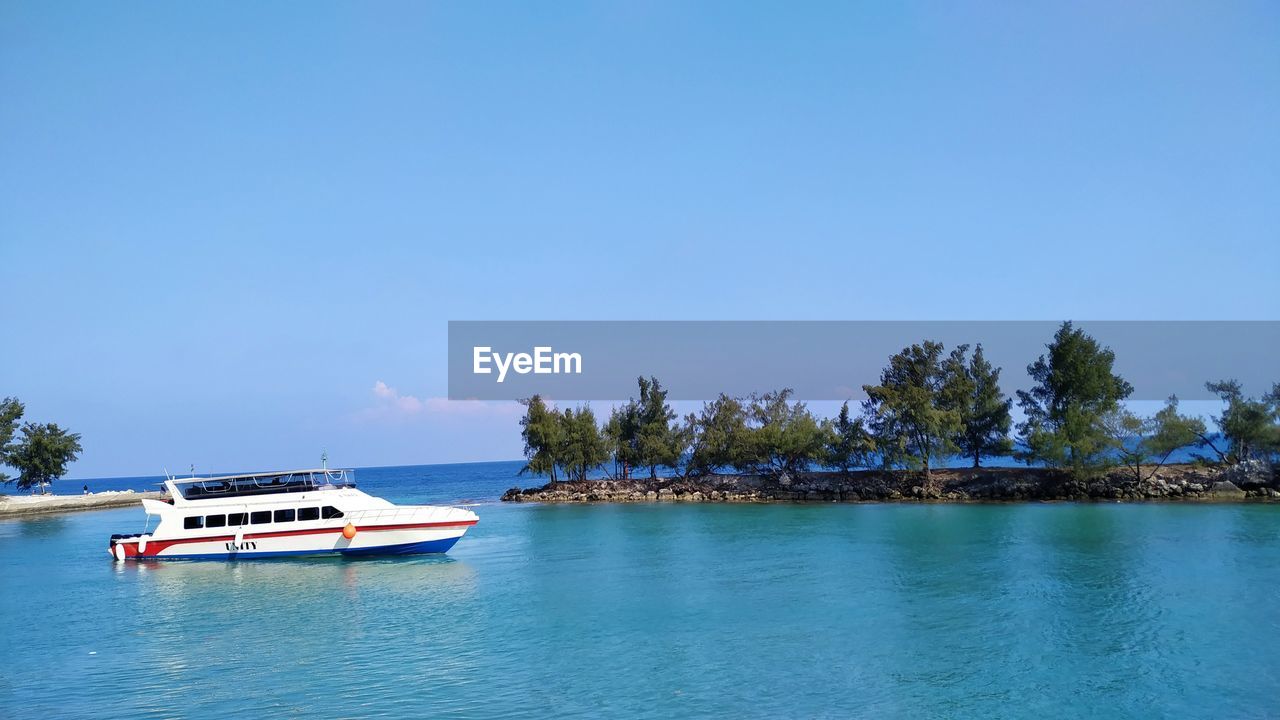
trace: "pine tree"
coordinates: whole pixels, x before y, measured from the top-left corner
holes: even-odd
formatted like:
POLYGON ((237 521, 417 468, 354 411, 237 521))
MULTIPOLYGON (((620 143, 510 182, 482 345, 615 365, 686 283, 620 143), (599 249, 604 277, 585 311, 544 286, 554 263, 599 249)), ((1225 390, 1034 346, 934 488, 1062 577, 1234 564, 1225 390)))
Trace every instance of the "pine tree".
POLYGON ((20 490, 35 487, 41 488, 66 474, 68 463, 75 461, 82 450, 79 433, 71 433, 54 423, 40 424, 27 422, 21 427, 22 438, 7 454, 5 462, 20 472, 15 482, 20 490))
POLYGON ((1280 383, 1259 400, 1246 397, 1239 382, 1235 380, 1223 380, 1218 382, 1205 383, 1206 389, 1220 397, 1225 405, 1222 414, 1213 418, 1226 444, 1226 449, 1219 449, 1214 441, 1206 435, 1202 436, 1201 445, 1213 449, 1221 461, 1231 464, 1243 462, 1255 457, 1262 458, 1280 451, 1280 429, 1276 426, 1280 417, 1280 383))
POLYGON ((608 446, 598 427, 594 413, 589 406, 585 405, 577 409, 568 408, 556 418, 561 428, 559 447, 556 458, 567 478, 581 481, 586 480, 590 471, 603 465, 609 457, 608 446))
POLYGON ((716 400, 705 403, 700 413, 690 413, 686 419, 686 431, 690 440, 690 455, 685 474, 692 476, 704 476, 715 472, 720 468, 739 465, 742 461, 747 440, 746 410, 740 400, 722 393, 716 400))
POLYGON ((645 378, 639 377, 638 381, 640 396, 636 404, 637 418, 635 438, 637 464, 649 468, 651 478, 655 478, 658 466, 676 467, 687 446, 685 436, 675 422, 677 416, 666 401, 668 393, 661 385, 656 377, 645 378))
POLYGON ((1068 468, 1077 476, 1087 475, 1106 465, 1112 444, 1106 420, 1120 409, 1120 403, 1132 393, 1132 385, 1113 372, 1114 352, 1102 346, 1093 338, 1066 321, 1055 334, 1053 342, 1047 346, 1048 351, 1028 367, 1028 372, 1036 384, 1030 391, 1018 391, 1019 403, 1027 419, 1018 426, 1028 449, 1017 456, 1028 461, 1040 461, 1050 466, 1068 468))
POLYGON ((745 414, 751 425, 744 437, 746 441, 734 464, 739 470, 761 474, 780 475, 795 475, 808 469, 811 464, 821 460, 826 443, 825 428, 812 414, 803 402, 790 400, 793 392, 789 387, 778 391, 753 396, 745 414))
POLYGON ((886 465, 901 464, 923 468, 926 483, 930 483, 932 459, 954 451, 952 439, 960 428, 959 412, 945 407, 942 395, 946 377, 941 362, 942 344, 930 341, 911 346, 890 358, 889 364, 882 373, 880 385, 863 387, 868 396, 864 408, 877 447, 886 465))
POLYGON ((1010 412, 1012 400, 1003 394, 999 386, 1000 368, 994 368, 985 358, 982 345, 978 344, 966 362, 968 345, 962 345, 954 349, 946 361, 944 371, 946 378, 943 394, 943 405, 958 412, 961 426, 951 440, 964 457, 972 459, 974 468, 979 468, 982 456, 1008 455, 1013 448, 1009 433, 1013 423, 1010 412))
POLYGON ((557 453, 561 446, 563 429, 557 412, 546 405, 540 395, 519 401, 527 407, 524 417, 520 421, 524 443, 524 453, 528 463, 520 470, 520 474, 530 473, 549 476, 552 482, 556 482, 558 462, 557 453))
POLYGON ((837 418, 829 426, 826 437, 827 441, 824 463, 827 467, 835 468, 847 476, 853 467, 867 466, 876 449, 874 440, 868 432, 862 417, 852 418, 847 400, 842 406, 837 418))
MULTIPOLYGON (((9 465, 8 458, 16 447, 11 443, 25 409, 23 404, 15 398, 7 397, 0 401, 0 465, 9 465)), ((9 477, 0 471, 0 482, 9 482, 9 477)))

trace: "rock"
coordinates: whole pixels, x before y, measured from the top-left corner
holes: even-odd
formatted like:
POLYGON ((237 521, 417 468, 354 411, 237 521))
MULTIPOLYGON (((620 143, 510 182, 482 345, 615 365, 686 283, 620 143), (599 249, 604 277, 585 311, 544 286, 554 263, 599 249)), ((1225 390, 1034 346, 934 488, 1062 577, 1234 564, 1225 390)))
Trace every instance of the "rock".
POLYGON ((1273 470, 1268 463, 1255 458, 1240 462, 1223 469, 1217 474, 1220 480, 1232 483, 1240 488, 1264 487, 1272 483, 1273 470))
POLYGON ((789 487, 792 483, 792 478, 788 473, 784 472, 778 476, 778 484, 783 487, 789 487))
POLYGON ((1221 480, 1213 483, 1209 489, 1209 494, 1215 497, 1228 498, 1232 497, 1241 498, 1245 497, 1245 492, 1240 488, 1230 481, 1221 480))

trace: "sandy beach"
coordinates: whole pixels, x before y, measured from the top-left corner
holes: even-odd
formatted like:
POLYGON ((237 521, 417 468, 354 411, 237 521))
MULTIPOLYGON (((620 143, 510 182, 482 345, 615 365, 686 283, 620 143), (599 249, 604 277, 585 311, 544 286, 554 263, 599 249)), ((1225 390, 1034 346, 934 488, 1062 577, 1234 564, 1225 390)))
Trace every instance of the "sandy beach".
POLYGON ((159 498, 163 495, 160 491, 148 492, 137 492, 130 490, 123 491, 108 491, 77 495, 0 495, 0 518, 44 514, 104 509, 138 505, 143 498, 159 498))

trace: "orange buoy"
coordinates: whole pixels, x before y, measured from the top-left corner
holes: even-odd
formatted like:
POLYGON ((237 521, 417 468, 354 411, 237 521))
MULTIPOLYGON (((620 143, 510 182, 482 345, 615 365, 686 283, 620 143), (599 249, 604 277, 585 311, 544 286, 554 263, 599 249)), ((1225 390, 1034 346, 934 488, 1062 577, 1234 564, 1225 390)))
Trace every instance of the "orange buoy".
POLYGON ((351 523, 347 523, 343 529, 342 533, 343 537, 349 540, 353 539, 356 535, 357 531, 356 527, 351 523))

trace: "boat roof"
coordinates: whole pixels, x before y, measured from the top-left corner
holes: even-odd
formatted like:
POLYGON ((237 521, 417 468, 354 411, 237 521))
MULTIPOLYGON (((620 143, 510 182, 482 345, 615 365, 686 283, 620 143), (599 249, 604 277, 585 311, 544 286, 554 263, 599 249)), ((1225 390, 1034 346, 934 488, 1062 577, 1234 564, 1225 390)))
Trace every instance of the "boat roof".
POLYGON ((184 478, 172 478, 173 482, 182 483, 219 481, 225 481, 241 479, 252 479, 264 477, 277 477, 291 475, 335 474, 340 473, 353 472, 349 469, 335 468, 317 468, 315 469, 301 469, 226 475, 203 477, 195 476, 184 478))

